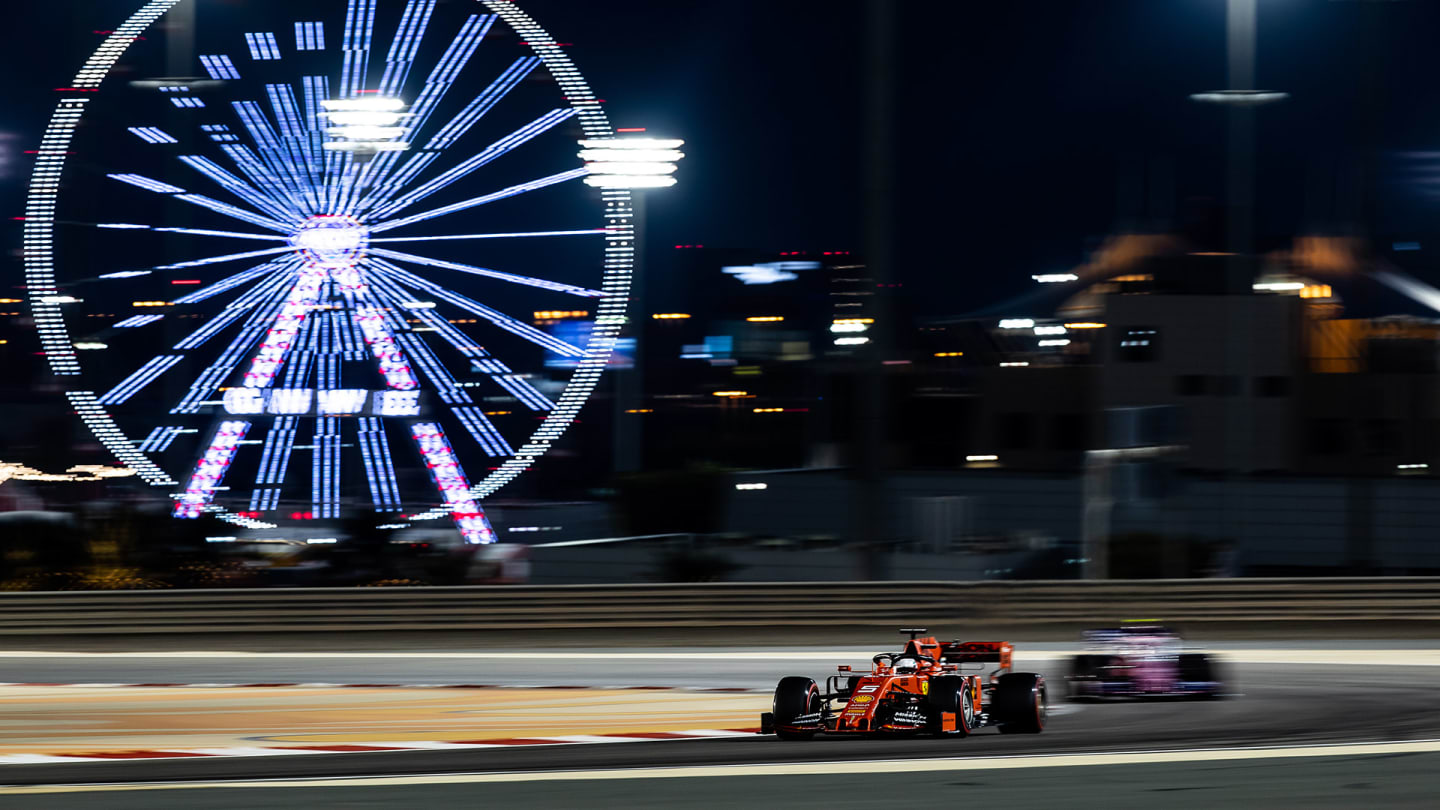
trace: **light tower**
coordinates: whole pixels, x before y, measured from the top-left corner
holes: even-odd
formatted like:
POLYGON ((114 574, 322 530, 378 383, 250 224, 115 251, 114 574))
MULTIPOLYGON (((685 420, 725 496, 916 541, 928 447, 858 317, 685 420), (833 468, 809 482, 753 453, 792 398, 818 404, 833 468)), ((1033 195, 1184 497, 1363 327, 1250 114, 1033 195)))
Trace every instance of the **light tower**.
MULTIPOLYGON (((681 150, 684 140, 633 136, 581 140, 579 156, 585 162, 589 174, 584 181, 589 186, 600 189, 626 189, 632 191, 632 221, 634 233, 633 249, 645 243, 646 195, 647 190, 672 187, 676 184, 677 163, 686 156, 681 150)), ((616 372, 616 390, 614 414, 614 471, 618 473, 638 471, 642 465, 642 433, 640 420, 643 392, 643 370, 641 364, 639 332, 647 320, 644 308, 643 252, 635 249, 630 302, 631 324, 630 335, 637 342, 630 369, 616 372)))

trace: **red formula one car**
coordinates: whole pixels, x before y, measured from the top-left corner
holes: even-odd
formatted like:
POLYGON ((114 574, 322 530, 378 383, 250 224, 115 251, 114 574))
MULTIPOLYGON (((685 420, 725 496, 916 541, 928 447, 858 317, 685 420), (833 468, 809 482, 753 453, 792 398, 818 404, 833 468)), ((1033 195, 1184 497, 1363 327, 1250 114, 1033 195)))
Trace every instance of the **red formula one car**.
POLYGON ((910 639, 899 653, 878 653, 868 674, 858 674, 846 665, 828 679, 823 693, 813 679, 795 676, 783 678, 775 689, 773 711, 761 715, 761 733, 772 733, 785 740, 809 739, 816 734, 926 734, 963 736, 983 726, 997 726, 1002 733, 1038 733, 1045 728, 1047 700, 1045 680, 1039 674, 1011 672, 1012 645, 1008 642, 941 642, 932 636, 921 637, 924 629, 907 629, 910 639), (996 665, 986 676, 985 670, 996 665))

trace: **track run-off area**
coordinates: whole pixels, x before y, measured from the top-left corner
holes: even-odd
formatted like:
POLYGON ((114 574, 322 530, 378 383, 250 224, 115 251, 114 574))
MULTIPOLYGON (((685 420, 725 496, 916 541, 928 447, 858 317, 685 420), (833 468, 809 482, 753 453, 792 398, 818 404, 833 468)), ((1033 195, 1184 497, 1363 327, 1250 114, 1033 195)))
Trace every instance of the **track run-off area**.
POLYGON ((1074 644, 1019 643, 1016 669, 1040 671, 1051 681, 1053 712, 1045 734, 1008 736, 986 729, 966 739, 934 738, 780 740, 751 733, 778 677, 794 673, 822 679, 839 664, 865 665, 875 650, 852 648, 524 648, 345 652, 136 651, 132 652, 0 651, 0 805, 7 807, 252 807, 279 801, 311 807, 377 807, 421 801, 440 807, 523 801, 527 806, 728 807, 873 807, 875 801, 1003 801, 1014 806, 1213 806, 1226 801, 1281 806, 1431 806, 1440 752, 1440 641, 1216 643, 1234 694, 1221 701, 1064 703, 1063 671, 1074 644))

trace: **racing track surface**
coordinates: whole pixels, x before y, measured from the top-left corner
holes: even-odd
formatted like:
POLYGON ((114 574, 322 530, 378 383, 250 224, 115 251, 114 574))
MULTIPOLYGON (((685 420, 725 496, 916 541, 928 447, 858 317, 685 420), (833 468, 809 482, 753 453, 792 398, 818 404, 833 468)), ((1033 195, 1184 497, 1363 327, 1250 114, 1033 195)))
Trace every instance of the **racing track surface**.
MULTIPOLYGON (((1004 735, 986 729, 967 739, 873 739, 821 738, 808 742, 783 742, 767 737, 473 750, 364 753, 288 757, 126 761, 4 766, 0 784, 25 785, 333 777, 416 774, 491 773, 779 763, 835 762, 1186 749, 1440 739, 1440 670, 1432 666, 1374 666, 1366 663, 1367 652, 1356 652, 1356 665, 1230 664, 1227 669, 1241 695, 1225 701, 1086 704, 1062 711, 1042 735, 1004 735)), ((472 660, 380 656, 369 662, 352 658, 157 658, 13 658, 0 654, 5 680, 62 680, 109 681, 136 679, 155 681, 217 680, 217 668, 229 668, 239 683, 260 676, 309 681, 334 680, 359 666, 375 679, 377 668, 412 683, 455 682, 504 682, 517 669, 526 668, 536 683, 769 686, 781 674, 827 675, 841 659, 835 656, 807 665, 784 654, 667 651, 599 654, 636 656, 575 660, 568 671, 547 676, 535 673, 536 662, 523 656, 503 664, 482 657, 472 660)), ((1031 668, 1047 674, 1057 686, 1060 663, 1054 657, 1031 668)), ((967 782, 964 774, 943 780, 947 783, 967 782)), ((1415 656, 1434 655, 1433 644, 1415 656)), ((163 796, 179 802, 184 791, 163 796)))

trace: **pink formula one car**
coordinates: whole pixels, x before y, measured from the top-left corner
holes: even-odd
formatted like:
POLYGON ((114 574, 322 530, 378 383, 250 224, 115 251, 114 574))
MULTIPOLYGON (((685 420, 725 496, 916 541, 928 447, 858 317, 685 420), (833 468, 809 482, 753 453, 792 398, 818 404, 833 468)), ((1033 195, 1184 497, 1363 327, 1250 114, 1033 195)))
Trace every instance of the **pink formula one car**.
POLYGON ((1184 652, 1179 635, 1162 626, 1150 624, 1135 624, 1119 628, 1085 631, 1082 636, 1088 647, 1085 652, 1073 657, 1066 681, 1071 700, 1110 697, 1151 698, 1170 697, 1219 698, 1225 686, 1213 658, 1205 653, 1184 652))

